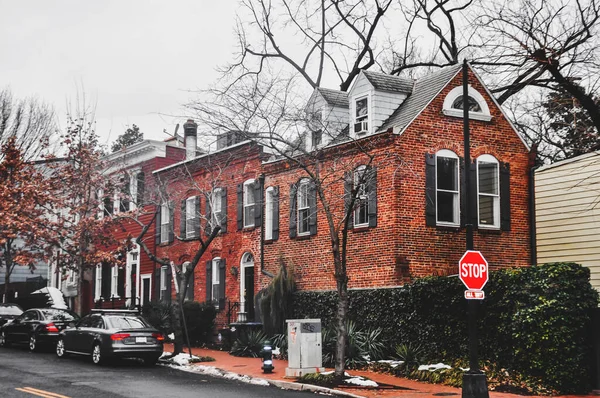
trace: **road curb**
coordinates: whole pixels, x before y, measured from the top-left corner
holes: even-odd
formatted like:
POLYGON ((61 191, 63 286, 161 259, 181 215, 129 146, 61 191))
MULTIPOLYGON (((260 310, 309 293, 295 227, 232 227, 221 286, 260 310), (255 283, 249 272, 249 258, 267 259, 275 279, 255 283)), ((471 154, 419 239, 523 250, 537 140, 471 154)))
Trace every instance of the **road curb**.
POLYGON ((338 390, 325 387, 307 384, 277 380, 261 379, 267 381, 269 384, 282 389, 302 391, 308 391, 317 393, 323 393, 332 395, 348 397, 353 398, 365 398, 362 396, 338 390))

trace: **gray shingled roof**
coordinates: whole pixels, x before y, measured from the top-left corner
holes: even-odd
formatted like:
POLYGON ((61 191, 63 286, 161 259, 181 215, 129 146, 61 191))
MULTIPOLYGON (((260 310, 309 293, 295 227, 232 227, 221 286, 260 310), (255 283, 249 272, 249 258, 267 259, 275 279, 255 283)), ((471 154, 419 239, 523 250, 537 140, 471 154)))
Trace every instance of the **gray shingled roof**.
POLYGON ((376 72, 364 70, 362 72, 375 89, 385 91, 395 92, 412 93, 414 81, 412 79, 376 72))
POLYGON ((335 107, 349 108, 349 103, 347 93, 342 91, 334 90, 320 87, 318 90, 323 97, 327 103, 335 107))
POLYGON ((421 112, 430 102, 449 82, 458 72, 463 65, 458 64, 442 68, 434 73, 427 75, 416 81, 412 94, 403 102, 400 106, 382 125, 378 131, 384 131, 390 128, 399 128, 401 131, 409 125, 421 112))

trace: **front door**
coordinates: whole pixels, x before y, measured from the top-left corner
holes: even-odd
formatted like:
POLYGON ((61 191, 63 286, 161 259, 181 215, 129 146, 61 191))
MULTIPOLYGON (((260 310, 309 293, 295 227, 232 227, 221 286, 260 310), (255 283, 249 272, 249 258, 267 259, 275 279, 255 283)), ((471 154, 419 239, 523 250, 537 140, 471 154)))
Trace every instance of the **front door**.
POLYGON ((151 276, 152 275, 148 274, 146 275, 142 275, 141 280, 142 280, 141 289, 142 287, 141 298, 141 304, 142 306, 150 302, 151 298, 151 276))
POLYGON ((245 267, 244 283, 245 289, 244 293, 244 297, 245 309, 247 313, 247 321, 254 321, 254 267, 245 267))

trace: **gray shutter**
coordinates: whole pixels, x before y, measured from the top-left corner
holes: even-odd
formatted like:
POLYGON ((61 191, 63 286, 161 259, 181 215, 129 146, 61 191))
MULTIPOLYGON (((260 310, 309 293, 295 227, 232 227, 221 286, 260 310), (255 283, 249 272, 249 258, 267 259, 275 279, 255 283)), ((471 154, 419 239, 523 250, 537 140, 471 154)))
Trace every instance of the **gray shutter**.
POLYGON ((191 270, 189 281, 187 287, 186 298, 191 301, 194 301, 194 296, 195 282, 194 284, 195 278, 194 280, 195 276, 194 270, 191 270))
POLYGON ((225 307, 225 304, 226 300, 225 293, 226 271, 225 273, 226 267, 226 263, 225 259, 221 259, 219 263, 219 307, 222 311, 225 307))
POLYGON ((289 238, 293 238, 297 236, 297 216, 296 212, 297 204, 297 184, 291 184, 290 189, 290 195, 289 206, 290 210, 289 225, 289 238))
POLYGON ((212 260, 208 260, 206 264, 206 279, 205 283, 206 287, 206 302, 209 303, 211 302, 212 298, 211 294, 212 290, 212 260))
POLYGON ((104 263, 103 265, 102 263, 102 290, 101 288, 102 296, 105 300, 106 299, 110 298, 111 294, 111 288, 112 278, 111 269, 111 265, 109 264, 104 263))
POLYGON ((167 266, 166 279, 167 277, 166 284, 166 294, 165 301, 168 303, 172 302, 171 301, 173 283, 172 278, 173 280, 172 268, 171 266, 167 266))
POLYGON ((160 281, 161 267, 159 264, 158 266, 154 271, 154 289, 155 295, 154 300, 151 301, 158 302, 160 299, 160 281))
POLYGON ((126 297, 125 286, 125 269, 123 268, 119 268, 118 271, 118 280, 117 293, 119 297, 124 298, 126 297))
POLYGON ((279 187, 274 187, 272 196, 273 200, 273 213, 272 215, 273 223, 272 239, 276 241, 279 237, 279 187))
POLYGON ((377 171, 375 167, 370 167, 367 171, 368 173, 366 183, 368 194, 368 217, 369 227, 377 227, 377 171))
POLYGON ((310 235, 315 235, 317 232, 317 208, 316 191, 316 187, 315 182, 311 181, 308 188, 309 214, 309 227, 310 235))
POLYGON ((253 185, 255 203, 254 208, 254 216, 255 214, 254 227, 258 227, 262 226, 263 202, 263 190, 260 183, 257 180, 253 185))
POLYGON ((500 204, 501 226, 501 230, 506 231, 510 231, 511 229, 510 194, 510 165, 507 163, 500 163, 500 204))
POLYGON ((195 211, 193 224, 194 226, 194 237, 196 238, 200 237, 200 217, 201 213, 200 208, 201 203, 200 202, 200 197, 198 194, 195 198, 195 205, 194 207, 195 211))
POLYGON ((223 233, 227 232, 227 188, 223 187, 221 190, 221 217, 219 221, 220 223, 221 229, 221 233, 223 233))
POLYGON ((470 191, 471 195, 470 204, 471 222, 474 230, 478 228, 478 200, 477 177, 477 166, 476 161, 473 161, 470 166, 470 176, 469 174, 470 182, 470 191))
POLYGON ((237 187, 237 228, 238 230, 242 230, 244 225, 243 220, 244 207, 242 206, 244 205, 243 200, 243 184, 238 184, 237 187))
POLYGON ((186 238, 186 201, 185 199, 181 201, 180 224, 180 234, 181 238, 186 238))
POLYGON ((161 205, 157 205, 157 214, 155 220, 155 244, 158 245, 161 243, 161 205))
POLYGON ((171 200, 168 205, 169 211, 169 218, 170 216, 169 225, 169 230, 168 243, 172 243, 174 240, 174 204, 171 200))
POLYGON ((425 173, 425 183, 426 205, 425 209, 426 217, 426 226, 436 226, 436 186, 435 163, 436 159, 434 154, 426 154, 425 157, 426 162, 425 173))
POLYGON ((212 198, 212 192, 209 192, 205 194, 205 216, 206 220, 205 229, 205 234, 209 236, 212 232, 212 221, 213 223, 212 214, 211 202, 212 198))
POLYGON ((144 198, 145 180, 145 176, 144 172, 139 172, 137 176, 137 199, 136 197, 137 205, 138 207, 142 207, 144 204, 144 198))
POLYGON ((460 204, 459 202, 460 214, 460 226, 465 228, 466 220, 466 178, 469 178, 465 173, 465 162, 464 158, 460 157, 459 160, 459 171, 460 189, 459 198, 460 204))
POLYGON ((350 228, 353 227, 354 223, 353 219, 354 211, 352 211, 348 215, 352 201, 352 191, 354 183, 353 174, 352 172, 344 172, 344 209, 345 215, 347 215, 349 219, 348 221, 348 225, 350 228))

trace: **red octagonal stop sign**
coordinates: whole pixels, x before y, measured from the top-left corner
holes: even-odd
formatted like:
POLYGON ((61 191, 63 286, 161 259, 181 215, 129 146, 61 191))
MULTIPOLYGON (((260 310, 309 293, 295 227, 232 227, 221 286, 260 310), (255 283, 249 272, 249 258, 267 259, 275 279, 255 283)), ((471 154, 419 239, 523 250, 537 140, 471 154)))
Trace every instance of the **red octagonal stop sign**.
POLYGON ((459 261, 459 276, 461 280, 469 290, 482 290, 488 280, 488 263, 481 253, 479 251, 467 250, 459 261))

